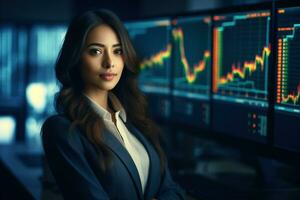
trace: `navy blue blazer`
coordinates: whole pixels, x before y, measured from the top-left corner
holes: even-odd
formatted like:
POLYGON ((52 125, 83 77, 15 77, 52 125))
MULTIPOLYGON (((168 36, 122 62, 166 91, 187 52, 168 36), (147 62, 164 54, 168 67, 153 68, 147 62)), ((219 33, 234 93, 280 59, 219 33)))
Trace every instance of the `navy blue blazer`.
POLYGON ((138 172, 132 159, 127 151, 114 135, 105 130, 104 133, 104 141, 112 152, 113 164, 104 174, 100 169, 99 164, 99 158, 95 147, 79 129, 75 128, 68 135, 68 131, 71 123, 69 119, 63 115, 56 115, 47 119, 42 128, 42 140, 46 158, 50 168, 63 195, 64 199, 109 200, 107 199, 120 200, 150 200, 154 198, 161 200, 171 200, 184 199, 183 192, 179 186, 172 180, 168 167, 166 165, 165 173, 161 177, 159 164, 160 164, 159 156, 153 146, 133 125, 128 122, 124 123, 128 129, 144 146, 148 153, 150 161, 149 172, 148 178, 144 194, 143 194, 138 172))

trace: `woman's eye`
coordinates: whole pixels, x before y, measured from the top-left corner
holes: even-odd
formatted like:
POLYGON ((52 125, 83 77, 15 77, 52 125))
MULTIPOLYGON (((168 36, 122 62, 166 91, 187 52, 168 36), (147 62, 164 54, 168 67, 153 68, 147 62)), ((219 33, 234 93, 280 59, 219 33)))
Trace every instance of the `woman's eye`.
POLYGON ((122 49, 117 49, 113 52, 118 55, 122 55, 123 53, 122 49))
POLYGON ((101 50, 97 49, 90 49, 89 51, 90 55, 98 55, 102 53, 101 50))

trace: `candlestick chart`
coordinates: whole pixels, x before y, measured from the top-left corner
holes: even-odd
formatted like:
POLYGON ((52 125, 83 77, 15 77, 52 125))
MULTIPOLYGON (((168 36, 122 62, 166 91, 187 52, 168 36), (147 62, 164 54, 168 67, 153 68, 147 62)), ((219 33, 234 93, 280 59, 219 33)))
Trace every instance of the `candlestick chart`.
POLYGON ((174 60, 174 94, 180 96, 186 96, 198 98, 207 98, 209 94, 210 87, 211 58, 211 21, 210 17, 200 17, 180 18, 173 22, 174 26, 175 25, 172 31, 174 60))
POLYGON ((145 21, 131 22, 124 24, 127 28, 128 32, 138 56, 140 61, 139 67, 140 71, 139 78, 139 83, 142 90, 146 92, 163 93, 170 93, 170 70, 171 56, 172 46, 170 40, 170 20, 160 19, 162 20, 145 21))
POLYGON ((297 130, 300 130, 299 118, 300 120, 300 63, 299 59, 300 49, 300 7, 292 7, 288 8, 279 8, 277 11, 277 67, 276 79, 275 114, 274 137, 275 145, 281 148, 294 151, 300 152, 300 137, 297 130))
POLYGON ((269 35, 270 21, 270 13, 267 11, 260 11, 256 12, 239 13, 214 17, 215 23, 213 30, 213 93, 234 98, 251 99, 263 101, 267 101, 268 89, 268 79, 269 57, 271 52, 269 35))

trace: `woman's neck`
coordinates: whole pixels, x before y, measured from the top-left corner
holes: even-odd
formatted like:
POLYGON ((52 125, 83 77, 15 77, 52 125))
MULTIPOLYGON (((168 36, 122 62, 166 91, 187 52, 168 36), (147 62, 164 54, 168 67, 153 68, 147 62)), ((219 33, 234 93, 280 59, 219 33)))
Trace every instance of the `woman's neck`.
POLYGON ((108 91, 92 91, 86 90, 84 93, 93 100, 99 105, 105 109, 105 110, 110 111, 108 104, 108 91))

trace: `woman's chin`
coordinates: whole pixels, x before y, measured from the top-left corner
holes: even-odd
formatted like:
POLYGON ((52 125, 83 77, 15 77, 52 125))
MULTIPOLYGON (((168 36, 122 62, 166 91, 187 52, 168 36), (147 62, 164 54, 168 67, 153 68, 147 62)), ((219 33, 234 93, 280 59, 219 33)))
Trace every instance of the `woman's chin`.
POLYGON ((109 91, 114 89, 116 84, 101 84, 103 85, 97 87, 101 90, 108 91, 109 91))

